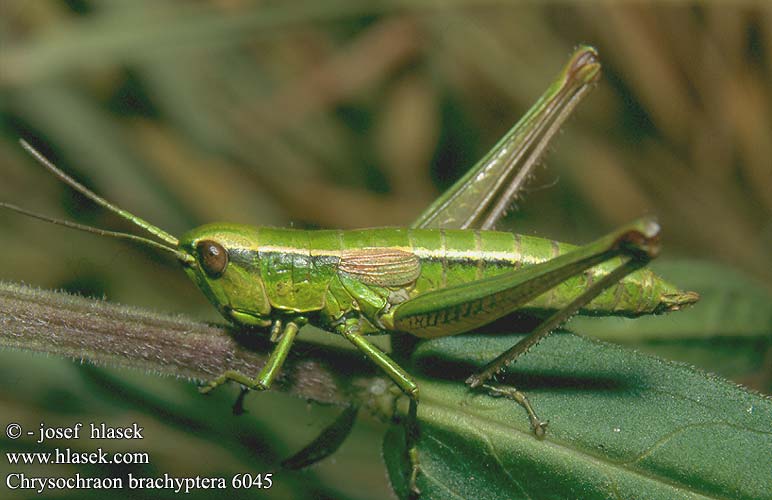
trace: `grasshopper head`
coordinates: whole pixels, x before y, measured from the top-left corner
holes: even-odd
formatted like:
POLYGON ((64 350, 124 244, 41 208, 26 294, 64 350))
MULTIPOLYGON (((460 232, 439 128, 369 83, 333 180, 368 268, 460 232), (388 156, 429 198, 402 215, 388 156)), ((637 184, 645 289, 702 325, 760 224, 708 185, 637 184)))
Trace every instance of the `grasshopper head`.
POLYGON ((258 262, 257 247, 257 232, 255 228, 232 224, 209 224, 190 231, 179 240, 171 234, 141 218, 109 202, 67 175, 25 141, 21 139, 20 144, 43 166, 67 185, 98 204, 130 222, 149 236, 106 230, 58 219, 35 213, 8 203, 0 202, 0 209, 7 209, 51 223, 99 235, 127 240, 174 255, 183 266, 186 272, 209 299, 227 319, 246 326, 269 326, 271 307, 265 292, 258 262))
POLYGON ((233 224, 208 224, 189 231, 180 240, 178 250, 193 259, 181 260, 187 274, 227 319, 243 325, 267 327, 271 324, 270 314, 271 306, 266 295, 260 271, 257 250, 257 231, 252 227, 233 224))

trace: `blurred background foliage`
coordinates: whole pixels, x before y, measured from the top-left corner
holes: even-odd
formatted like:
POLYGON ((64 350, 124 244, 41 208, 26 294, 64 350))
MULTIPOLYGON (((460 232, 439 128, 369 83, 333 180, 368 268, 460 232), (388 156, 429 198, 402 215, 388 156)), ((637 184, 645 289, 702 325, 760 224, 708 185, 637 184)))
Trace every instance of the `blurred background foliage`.
MULTIPOLYGON (((284 226, 348 228, 408 224, 444 188, 471 166, 530 107, 579 42, 596 46, 604 66, 603 79, 570 122, 503 228, 580 243, 647 212, 657 214, 664 228, 664 258, 699 259, 717 264, 679 266, 672 280, 695 278, 719 291, 727 281, 737 297, 752 289, 754 299, 742 303, 761 325, 742 347, 755 365, 724 372, 759 389, 769 390, 772 359, 769 348, 769 291, 772 285, 772 10, 767 2, 628 2, 362 1, 45 1, 3 0, 0 4, 0 198, 40 212, 106 228, 129 230, 129 226, 66 188, 25 155, 16 141, 24 136, 65 170, 105 197, 176 235, 204 222, 221 221, 284 226)), ((136 419, 151 430, 137 448, 150 451, 152 464, 139 469, 146 475, 208 475, 276 471, 274 498, 390 498, 384 470, 378 458, 383 425, 364 418, 339 454, 307 472, 285 473, 275 464, 310 440, 337 412, 271 393, 247 398, 248 415, 234 419, 229 413, 235 387, 201 399, 192 384, 125 371, 101 369, 15 352, 2 352, 2 420, 69 425, 76 421, 136 419)), ((70 291, 208 320, 219 320, 214 310, 168 258, 131 246, 0 212, 1 278, 70 291)), ((734 345, 724 334, 715 346, 734 345)), ((90 475, 117 472, 91 468, 90 475)), ((22 445, 3 440, 3 449, 22 445)))

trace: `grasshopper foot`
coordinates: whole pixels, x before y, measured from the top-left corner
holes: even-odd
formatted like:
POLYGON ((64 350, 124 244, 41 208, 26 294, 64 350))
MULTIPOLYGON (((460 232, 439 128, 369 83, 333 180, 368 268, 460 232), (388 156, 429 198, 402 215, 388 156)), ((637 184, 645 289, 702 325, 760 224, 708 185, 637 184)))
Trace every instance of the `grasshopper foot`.
POLYGON ((199 387, 199 393, 203 394, 207 394, 219 386, 225 383, 228 379, 223 376, 221 376, 212 380, 205 385, 199 387))
POLYGON ((416 499, 420 496, 421 492, 417 485, 417 479, 421 470, 420 466, 419 453, 417 447, 413 446, 408 451, 408 455, 411 467, 411 471, 409 485, 411 498, 416 499))
POLYGON ((205 385, 199 388, 199 392, 202 394, 207 394, 216 388, 229 381, 233 381, 242 385, 245 390, 265 390, 269 387, 258 379, 252 379, 238 371, 230 370, 225 372, 205 385))
POLYGON ((406 433, 406 445, 408 453, 408 458, 410 466, 410 475, 409 482, 410 498, 416 499, 420 496, 421 491, 417 485, 417 480, 421 471, 418 446, 417 445, 420 433, 417 414, 417 394, 414 394, 410 401, 410 405, 405 423, 406 433))
MULTIPOLYGON (((546 428, 549 422, 540 419, 533 408, 530 402, 524 393, 513 387, 489 384, 482 383, 478 386, 487 390, 488 394, 494 397, 504 397, 513 400, 523 407, 526 411, 529 419, 532 430, 536 438, 542 440, 546 435, 546 428)), ((475 387, 468 380, 467 382, 470 386, 475 387)))

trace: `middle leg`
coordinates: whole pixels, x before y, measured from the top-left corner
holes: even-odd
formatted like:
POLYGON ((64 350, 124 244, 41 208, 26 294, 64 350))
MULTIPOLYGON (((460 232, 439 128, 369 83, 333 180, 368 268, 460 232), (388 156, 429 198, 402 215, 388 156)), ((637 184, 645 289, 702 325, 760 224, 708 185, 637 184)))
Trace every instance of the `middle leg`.
POLYGON ((419 430, 417 418, 417 408, 419 396, 419 390, 417 385, 405 370, 368 340, 360 332, 360 321, 357 317, 346 321, 338 330, 351 343, 384 371, 410 399, 408 414, 405 422, 406 432, 406 446, 411 467, 409 486, 414 495, 420 495, 420 491, 417 486, 417 479, 420 472, 420 465, 417 444, 419 436, 419 430))

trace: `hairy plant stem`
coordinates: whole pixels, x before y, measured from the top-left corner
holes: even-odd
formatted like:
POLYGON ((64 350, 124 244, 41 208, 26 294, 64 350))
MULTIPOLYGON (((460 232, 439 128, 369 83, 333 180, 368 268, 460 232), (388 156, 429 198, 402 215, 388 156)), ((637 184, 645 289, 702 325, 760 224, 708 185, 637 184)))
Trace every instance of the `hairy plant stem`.
MULTIPOLYGON (((207 324, 183 318, 71 295, 66 293, 41 290, 14 283, 0 282, 0 348, 17 349, 88 361, 100 365, 127 367, 199 381, 210 380, 226 370, 235 369, 247 374, 257 374, 267 358, 273 345, 255 332, 238 331, 228 326, 207 324)), ((391 397, 386 389, 380 395, 373 388, 387 388, 388 384, 354 353, 327 348, 304 348, 301 342, 288 358, 274 388, 313 401, 330 404, 363 406, 383 415, 378 409, 390 406, 381 399, 391 397)))

